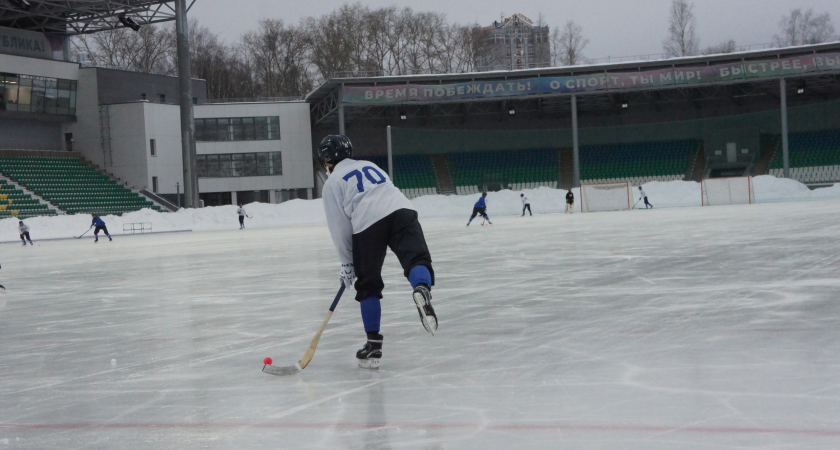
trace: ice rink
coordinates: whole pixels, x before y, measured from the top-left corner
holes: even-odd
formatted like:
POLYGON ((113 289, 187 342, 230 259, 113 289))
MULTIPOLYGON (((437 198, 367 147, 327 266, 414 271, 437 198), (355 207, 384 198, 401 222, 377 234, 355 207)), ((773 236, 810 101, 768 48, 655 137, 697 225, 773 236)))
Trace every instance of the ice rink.
POLYGON ((467 218, 423 221, 438 277, 433 302, 442 324, 434 338, 423 330, 396 259, 388 254, 383 312, 384 356, 380 371, 357 369, 354 353, 366 340, 352 290, 340 302, 309 368, 289 378, 262 374, 262 358, 272 356, 276 365, 291 365, 302 356, 337 289, 339 264, 326 227, 271 228, 122 237, 95 245, 89 239, 41 242, 32 247, 2 245, 0 280, 8 289, 0 298, 0 450, 6 449, 582 449, 840 449, 840 200, 587 214, 495 218, 493 227, 464 226, 467 218))

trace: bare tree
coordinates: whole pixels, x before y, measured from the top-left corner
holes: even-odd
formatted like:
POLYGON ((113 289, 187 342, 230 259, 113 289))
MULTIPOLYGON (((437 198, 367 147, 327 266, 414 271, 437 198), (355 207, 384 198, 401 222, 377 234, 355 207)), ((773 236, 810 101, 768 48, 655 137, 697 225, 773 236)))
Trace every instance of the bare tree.
POLYGON ((547 62, 551 65, 553 57, 552 52, 551 38, 548 25, 545 17, 543 13, 539 13, 535 25, 536 31, 534 34, 534 51, 533 60, 540 64, 547 62))
POLYGON ((94 64, 143 72, 168 74, 174 72, 175 62, 171 57, 175 46, 174 35, 170 35, 165 29, 155 26, 144 26, 137 32, 124 27, 112 31, 78 36, 71 41, 76 53, 85 52, 89 54, 90 59, 94 64))
POLYGON ((668 38, 663 42, 663 49, 668 57, 677 57, 698 55, 699 51, 699 40, 696 35, 696 19, 693 12, 694 5, 686 0, 672 0, 669 22, 670 22, 668 38))
POLYGON ((285 26, 281 20, 273 19, 264 19, 259 22, 258 29, 243 35, 242 49, 247 60, 254 68, 255 83, 259 86, 260 96, 272 97, 283 96, 302 96, 311 90, 312 84, 305 61, 307 49, 304 33, 298 28, 285 26))
POLYGON ((590 41, 583 36, 583 30, 581 26, 576 24, 572 21, 568 21, 562 28, 555 27, 552 36, 552 53, 553 65, 570 66, 580 64, 585 62, 583 51, 590 41))
MULTIPOLYGON (((478 24, 462 25, 449 22, 444 14, 432 12, 417 12, 409 8, 388 7, 372 9, 358 2, 343 5, 321 16, 304 18, 297 26, 273 19, 261 20, 257 28, 246 34, 237 42, 228 44, 194 20, 190 22, 191 58, 193 76, 206 80, 209 97, 214 99, 289 96, 303 96, 315 85, 330 77, 384 74, 441 73, 477 70, 479 65, 491 65, 495 63, 489 50, 493 45, 489 29, 478 24)), ((177 66, 175 27, 146 25, 138 32, 122 29, 73 38, 75 52, 88 52, 93 63, 152 73, 173 75, 177 66)), ((577 62, 587 41, 580 36, 580 27, 573 29, 577 34, 572 58, 577 62)), ((540 45, 549 46, 544 37, 540 45)))
POLYGON ((733 39, 729 39, 724 41, 719 44, 712 46, 707 47, 702 53, 704 55, 722 54, 731 53, 735 52, 736 48, 736 44, 733 39))
POLYGON ((783 17, 779 24, 780 28, 779 34, 774 35, 774 44, 779 47, 796 46, 800 45, 815 44, 826 42, 834 35, 835 30, 828 12, 818 15, 810 8, 804 11, 800 8, 792 10, 787 16, 783 17))

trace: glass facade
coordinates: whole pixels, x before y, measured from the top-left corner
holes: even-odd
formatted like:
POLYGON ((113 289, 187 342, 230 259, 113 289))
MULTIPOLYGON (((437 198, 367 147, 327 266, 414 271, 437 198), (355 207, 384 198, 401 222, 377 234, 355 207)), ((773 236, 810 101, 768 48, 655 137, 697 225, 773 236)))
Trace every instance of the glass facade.
POLYGON ((255 153, 196 155, 196 164, 198 177, 208 178, 262 176, 273 175, 282 175, 281 152, 263 152, 255 153))
POLYGON ((40 113, 67 115, 75 115, 77 83, 76 81, 16 74, 0 73, 0 110, 40 113))
POLYGON ((266 140, 280 140, 279 116, 261 117, 217 118, 195 119, 196 140, 204 142, 239 141, 266 140))

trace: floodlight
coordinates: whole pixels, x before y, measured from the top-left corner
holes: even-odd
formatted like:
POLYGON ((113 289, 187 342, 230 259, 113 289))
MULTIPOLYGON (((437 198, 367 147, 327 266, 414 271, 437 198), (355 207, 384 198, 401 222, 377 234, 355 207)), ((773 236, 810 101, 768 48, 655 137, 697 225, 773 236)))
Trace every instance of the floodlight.
POLYGON ((626 100, 621 103, 621 107, 624 109, 627 109, 629 106, 628 102, 626 100))
POLYGON ((407 115, 405 111, 400 109, 399 116, 401 120, 405 120, 407 119, 407 115))
POLYGON ((131 29, 136 32, 140 30, 140 25, 131 18, 126 16, 124 12, 118 16, 119 22, 126 27, 131 29))
POLYGON ((806 84, 803 80, 799 85, 797 91, 798 94, 804 94, 806 90, 806 84))
POLYGON ((31 5, 29 1, 27 0, 8 0, 8 2, 17 8, 24 11, 28 11, 31 9, 31 5))
POLYGON ((510 106, 508 111, 510 115, 515 115, 515 108, 512 106, 510 106))

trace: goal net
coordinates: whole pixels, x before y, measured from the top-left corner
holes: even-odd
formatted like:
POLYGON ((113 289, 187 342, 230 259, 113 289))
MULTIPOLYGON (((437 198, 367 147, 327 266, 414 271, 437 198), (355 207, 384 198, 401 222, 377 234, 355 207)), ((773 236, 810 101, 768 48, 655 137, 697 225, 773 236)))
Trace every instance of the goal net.
POLYGON ((617 182, 613 183, 593 184, 581 184, 581 208, 582 212, 594 212, 605 211, 628 210, 631 208, 631 202, 630 187, 628 182, 617 182))
POLYGON ((752 178, 748 176, 742 177, 719 178, 709 179, 703 179, 701 187, 702 201, 702 206, 728 205, 741 204, 751 204, 755 203, 755 199, 752 178))

